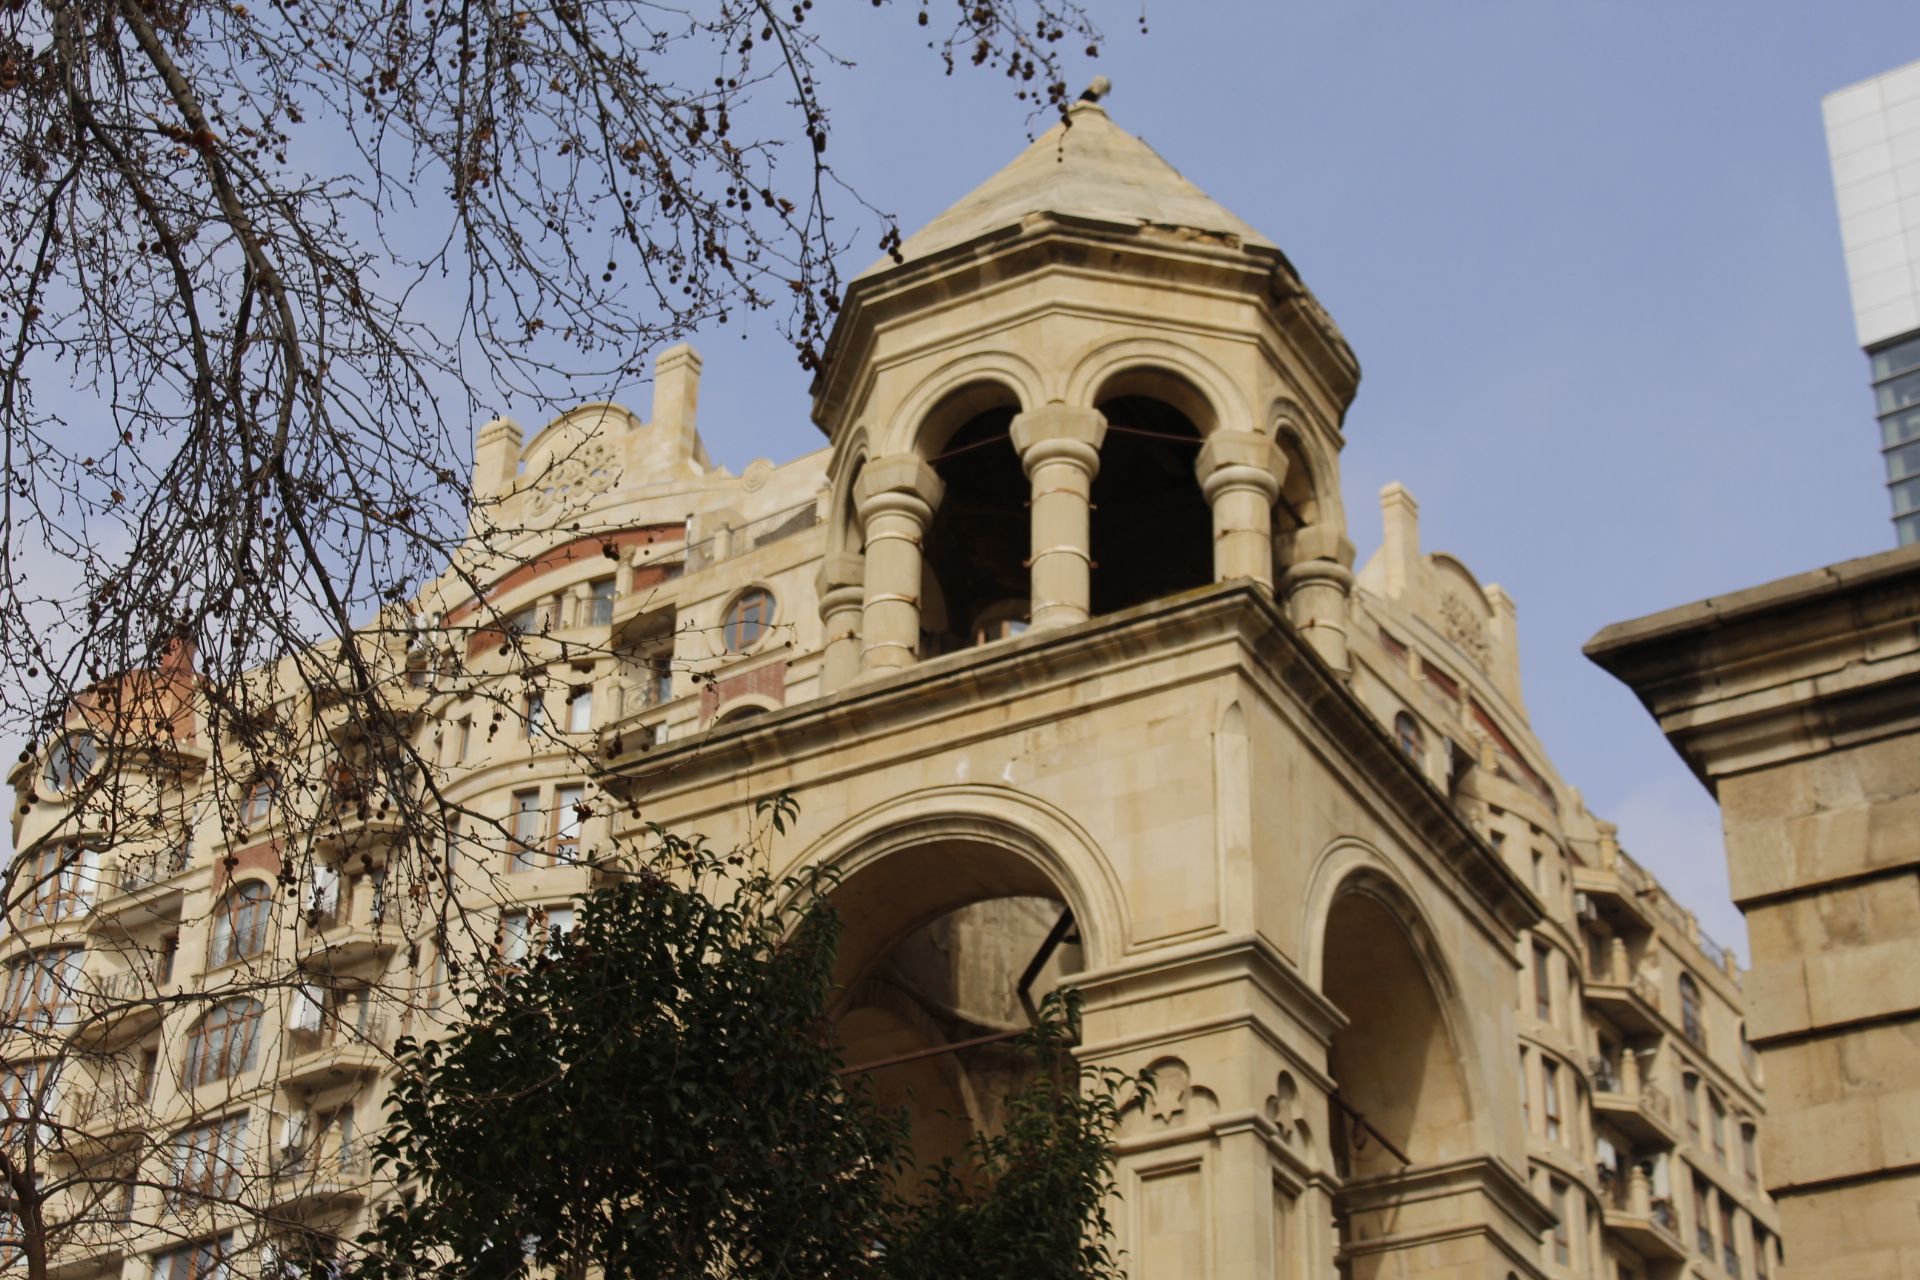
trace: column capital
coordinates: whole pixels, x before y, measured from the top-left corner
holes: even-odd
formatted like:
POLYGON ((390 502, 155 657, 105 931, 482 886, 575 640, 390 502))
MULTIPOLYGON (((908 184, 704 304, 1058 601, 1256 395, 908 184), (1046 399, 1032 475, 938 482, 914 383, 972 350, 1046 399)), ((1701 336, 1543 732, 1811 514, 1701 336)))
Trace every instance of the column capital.
POLYGON ((864 518, 870 507, 887 505, 887 498, 904 507, 918 506, 924 509, 920 519, 925 520, 938 508, 944 494, 944 484, 927 462, 916 454, 904 453, 884 456, 870 461, 865 465, 855 486, 855 498, 864 518))
POLYGON ((1256 432, 1218 431, 1206 437, 1195 463, 1196 476, 1210 500, 1214 491, 1224 487, 1247 486, 1266 490, 1269 503, 1277 498, 1288 467, 1285 457, 1273 438, 1256 432))
POLYGON ((1341 530, 1329 523, 1314 523, 1295 530, 1291 536, 1291 560, 1296 564, 1318 561, 1329 561, 1350 569, 1355 560, 1355 547, 1341 530))
POLYGON ((864 556, 855 553, 841 552, 824 556, 816 577, 816 588, 824 610, 828 596, 851 590, 857 606, 864 583, 865 569, 864 556))
POLYGON ((1015 415, 1010 426, 1012 443, 1025 461, 1029 452, 1052 443, 1064 443, 1095 451, 1101 447, 1107 428, 1107 421, 1096 409, 1074 406, 1055 401, 1015 415))

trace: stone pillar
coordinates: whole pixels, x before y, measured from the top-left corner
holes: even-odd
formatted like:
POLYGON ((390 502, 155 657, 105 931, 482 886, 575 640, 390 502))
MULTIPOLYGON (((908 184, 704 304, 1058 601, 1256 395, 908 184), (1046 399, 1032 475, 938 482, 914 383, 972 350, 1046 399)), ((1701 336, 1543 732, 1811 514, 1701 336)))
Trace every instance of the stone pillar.
POLYGON ((1293 539, 1296 561, 1285 569, 1280 584, 1288 617, 1331 668, 1343 675, 1351 673, 1347 633, 1349 600, 1355 578, 1350 567, 1355 554, 1352 544, 1338 529, 1320 523, 1300 530, 1293 539))
POLYGON ((1271 524, 1271 510, 1278 497, 1286 466, 1284 456, 1272 438, 1252 432, 1220 431, 1208 436, 1196 463, 1196 473, 1213 515, 1215 581, 1250 578, 1270 591, 1274 587, 1271 524))
POLYGON ((1035 630, 1072 625, 1086 620, 1090 612, 1090 490, 1099 465, 1099 451, 1107 425, 1097 410, 1054 402, 1014 417, 1010 433, 1031 485, 1030 626, 1035 630))
POLYGON ((864 601, 864 562, 860 555, 848 551, 827 555, 815 580, 824 635, 821 693, 826 694, 845 687, 858 677, 861 667, 861 630, 864 601))
POLYGON ((911 665, 916 661, 920 622, 920 595, 923 566, 922 543, 924 533, 943 495, 943 484, 925 461, 913 454, 900 454, 871 460, 863 470, 855 494, 864 534, 865 564, 860 656, 862 674, 874 674, 911 665))

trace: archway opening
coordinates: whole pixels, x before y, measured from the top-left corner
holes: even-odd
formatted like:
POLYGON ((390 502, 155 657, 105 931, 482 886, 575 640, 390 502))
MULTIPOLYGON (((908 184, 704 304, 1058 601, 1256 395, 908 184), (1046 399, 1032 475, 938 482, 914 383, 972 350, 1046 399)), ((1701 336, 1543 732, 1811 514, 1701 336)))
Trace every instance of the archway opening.
POLYGON ((1034 1066, 1011 1041, 1030 1025, 1034 1006, 1083 964, 1081 944, 1059 891, 1037 867, 1007 850, 961 841, 941 841, 898 852, 851 877, 832 893, 843 924, 837 972, 842 991, 834 1016, 845 1064, 864 1079, 880 1106, 907 1114, 917 1178, 949 1158, 963 1172, 970 1164, 970 1139, 975 1133, 997 1134, 1005 1126, 1007 1102, 1030 1080, 1034 1066))
POLYGON ((1338 1098, 1328 1119, 1336 1167, 1343 1177, 1360 1178, 1399 1171, 1404 1163, 1426 1164, 1463 1154, 1471 1148, 1469 1092, 1426 962, 1416 948, 1401 914, 1369 892, 1348 892, 1336 900, 1327 920, 1322 990, 1350 1021, 1333 1038, 1328 1059, 1338 1098))
POLYGON ((1280 492, 1274 505, 1272 516, 1276 571, 1282 570, 1301 559, 1297 546, 1301 531, 1320 524, 1323 514, 1316 490, 1314 469, 1297 435, 1290 429, 1283 428, 1276 436, 1285 468, 1280 492))
POLYGON ((1029 485, 1009 433, 1018 406, 1006 403, 967 416, 930 456, 931 466, 944 484, 944 497, 925 536, 920 640, 922 656, 934 656, 1022 631, 1028 616, 1029 485))
POLYGON ((1097 405, 1108 425, 1092 490, 1091 549, 1092 560, 1091 611, 1096 615, 1117 611, 1214 581, 1212 517, 1194 470, 1204 433, 1191 417, 1164 397, 1121 393, 1097 405))

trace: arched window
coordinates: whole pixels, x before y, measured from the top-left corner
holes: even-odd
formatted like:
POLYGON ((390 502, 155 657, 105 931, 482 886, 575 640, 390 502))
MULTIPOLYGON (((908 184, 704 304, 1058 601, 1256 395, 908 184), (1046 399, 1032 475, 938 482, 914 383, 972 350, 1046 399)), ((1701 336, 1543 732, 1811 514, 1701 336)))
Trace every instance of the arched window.
POLYGON ((754 587, 741 592, 728 607, 723 624, 723 640, 726 651, 730 653, 741 653, 756 645, 772 625, 774 615, 775 601, 771 593, 763 588, 754 587))
POLYGON ((1697 983, 1691 974, 1681 973, 1679 980, 1679 988, 1684 1036, 1693 1044, 1702 1048, 1706 1048, 1706 1037, 1700 993, 1697 983))
POLYGON ((1699 1142, 1701 1130, 1699 1096, 1700 1081, 1698 1076, 1691 1072, 1685 1072, 1682 1077, 1683 1104, 1687 1128, 1690 1139, 1695 1143, 1699 1142))
POLYGON ((1394 722, 1395 736, 1400 748, 1405 755, 1417 764, 1423 764, 1425 751, 1423 733, 1418 723, 1410 713, 1403 711, 1396 714, 1394 722))
POLYGON ((727 710, 717 718, 715 724, 730 724, 766 714, 768 709, 757 704, 748 703, 727 710))
POLYGON ((44 780, 51 791, 61 793, 71 789, 91 774, 98 760, 98 747, 91 734, 76 732, 63 736, 49 752, 45 763, 44 780))
POLYGON ((247 881, 233 888, 216 908, 212 928, 209 966, 217 966, 259 954, 264 949, 271 893, 267 884, 260 881, 247 881))
POLYGON ((258 1000, 242 996, 213 1007, 189 1032, 185 1082, 192 1087, 236 1076, 252 1068, 255 1064, 263 1006, 258 1000))
POLYGON ((1709 1090, 1708 1098, 1711 1135, 1714 1149, 1718 1159, 1724 1167, 1727 1163, 1726 1126, 1727 1112, 1724 1104, 1717 1092, 1709 1090))
POLYGON ((275 785, 271 778, 258 778, 250 785, 244 797, 241 818, 244 827, 253 828, 264 824, 270 816, 275 793, 275 785))

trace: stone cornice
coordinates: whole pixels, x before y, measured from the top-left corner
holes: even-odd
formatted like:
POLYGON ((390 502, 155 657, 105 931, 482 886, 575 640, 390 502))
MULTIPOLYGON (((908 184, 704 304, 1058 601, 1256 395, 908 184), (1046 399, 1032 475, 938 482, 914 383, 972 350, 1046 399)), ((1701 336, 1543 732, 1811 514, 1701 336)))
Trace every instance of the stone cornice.
POLYGON ((1920 545, 1842 563, 1603 629, 1584 647, 1588 657, 1633 689, 1686 762, 1711 790, 1721 778, 1897 733, 1920 730, 1920 545))
POLYGON ((1272 599, 1249 583, 1231 583, 1189 591, 1069 627, 1029 634, 1011 642, 941 656, 818 699, 649 748, 627 749, 625 742, 643 740, 636 726, 624 721, 603 730, 596 779, 615 794, 639 790, 655 799, 750 776, 757 792, 778 788, 799 775, 806 760, 837 752, 850 759, 852 745, 931 724, 986 703, 1019 706, 1025 716, 1056 715, 1047 693, 1098 682, 1111 688, 1120 672, 1231 638, 1250 660, 1237 662, 1248 678, 1300 710, 1344 761, 1410 834, 1416 856, 1436 859, 1472 902, 1511 932, 1538 920, 1539 906, 1515 875, 1395 745, 1385 729, 1279 612, 1272 599))

